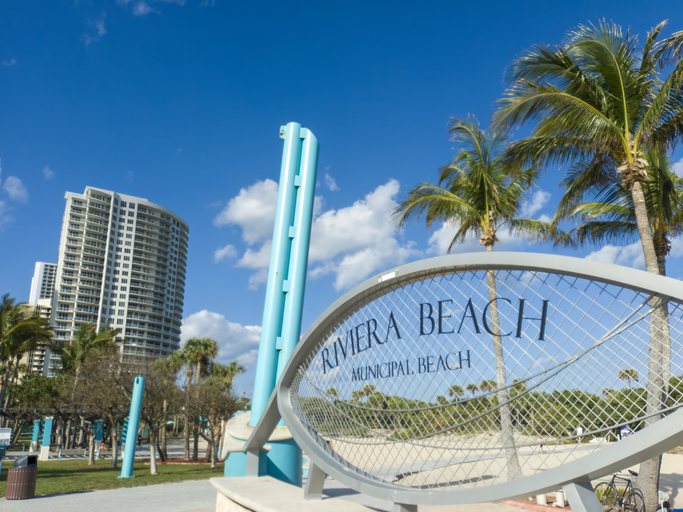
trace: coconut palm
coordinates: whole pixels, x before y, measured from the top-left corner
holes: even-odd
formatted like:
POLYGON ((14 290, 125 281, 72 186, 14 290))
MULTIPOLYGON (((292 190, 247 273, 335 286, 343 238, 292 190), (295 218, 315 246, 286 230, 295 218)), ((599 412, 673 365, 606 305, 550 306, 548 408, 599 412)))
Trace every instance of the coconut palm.
MULTIPOLYGON (((615 173, 605 173, 604 180, 588 182, 585 175, 592 170, 583 162, 578 162, 572 168, 562 183, 566 188, 566 192, 559 206, 553 222, 569 219, 579 221, 580 225, 558 238, 555 244, 573 247, 579 247, 589 243, 601 246, 606 243, 621 242, 638 237, 635 209, 632 196, 622 185, 615 173)), ((651 234, 654 243, 659 274, 666 275, 666 258, 671 248, 671 239, 683 232, 683 180, 671 171, 671 161, 661 148, 649 148, 646 154, 648 163, 648 180, 642 184, 647 208, 651 234)))
POLYGON ((631 387, 631 381, 639 382, 638 372, 632 368, 623 369, 619 370, 618 375, 618 379, 622 380, 626 380, 630 389, 631 387))
POLYGON ((451 385, 448 390, 448 396, 452 398, 456 399, 464 394, 464 390, 463 390, 462 386, 456 385, 451 385))
MULTIPOLYGON (((534 124, 531 136, 510 146, 508 159, 512 164, 573 164, 580 162, 593 171, 586 173, 585 179, 603 181, 606 175, 617 173, 622 185, 632 197, 636 224, 648 273, 660 273, 643 186, 648 179, 648 163, 644 153, 649 146, 671 147, 683 138, 683 103, 681 88, 683 80, 683 31, 656 43, 665 23, 660 24, 649 32, 642 47, 637 36, 613 23, 603 21, 596 26, 581 26, 571 31, 563 45, 535 45, 509 67, 509 79, 514 83, 506 92, 494 117, 496 126, 502 129, 528 122, 534 124), (661 73, 666 68, 672 68, 668 75, 661 73)), ((664 369, 670 365, 666 358, 668 316, 663 300, 654 297, 651 301, 649 366, 647 384, 647 424, 658 421, 665 397, 664 369)), ((641 464, 638 486, 643 490, 648 512, 656 509, 660 458, 641 464)))
POLYGON ((465 386, 466 391, 470 392, 473 397, 479 389, 478 385, 475 383, 470 383, 465 386))
MULTIPOLYGON (((541 241, 552 234, 552 226, 548 223, 536 220, 516 218, 522 207, 524 197, 535 183, 539 173, 538 166, 534 165, 524 169, 510 165, 501 156, 506 143, 505 133, 498 131, 485 132, 474 118, 452 120, 450 131, 455 141, 460 143, 461 147, 452 164, 447 165, 440 170, 439 186, 423 182, 409 192, 408 197, 400 203, 395 212, 396 223, 403 227, 409 220, 425 218, 429 230, 434 222, 447 222, 455 225, 457 229, 449 248, 449 253, 456 243, 465 241, 469 235, 479 236, 479 241, 489 253, 498 241, 496 234, 499 229, 507 228, 510 233, 541 241)), ((508 461, 507 469, 509 480, 522 476, 516 450, 506 387, 506 370, 497 303, 497 290, 494 271, 488 271, 487 276, 490 302, 491 328, 498 382, 502 384, 498 393, 502 435, 508 461)))
POLYGON ((376 389, 375 385, 370 384, 366 384, 361 390, 362 396, 364 397, 368 397, 372 396, 376 389))
MULTIPOLYGON (((183 356, 188 367, 187 371, 186 400, 186 410, 188 410, 190 389, 192 385, 192 379, 194 375, 194 383, 199 384, 201 380, 202 364, 217 356, 218 352, 218 343, 214 340, 208 337, 200 338, 194 337, 187 340, 182 348, 183 356), (196 364, 196 373, 191 367, 196 364)), ((198 455, 198 422, 195 417, 193 428, 194 445, 193 448, 193 460, 197 461, 198 455)), ((189 458, 189 426, 186 412, 186 427, 185 433, 186 457, 189 458)))
MULTIPOLYGON (((43 342, 47 343, 51 340, 52 332, 47 320, 41 318, 31 306, 24 304, 17 304, 15 298, 10 298, 9 293, 5 293, 0 301, 0 364, 4 369, 0 391, 0 409, 8 404, 12 388, 18 377, 19 363, 24 354, 36 348, 39 343, 43 342)), ((4 422, 4 418, 0 418, 0 427, 4 422)))
POLYGON ((55 345, 51 346, 51 350, 60 355, 61 361, 61 371, 64 373, 70 373, 75 375, 77 381, 82 367, 86 360, 99 352, 104 352, 116 348, 116 336, 121 332, 118 328, 110 329, 108 324, 101 326, 99 332, 93 323, 82 324, 75 332, 74 338, 61 345, 55 345))

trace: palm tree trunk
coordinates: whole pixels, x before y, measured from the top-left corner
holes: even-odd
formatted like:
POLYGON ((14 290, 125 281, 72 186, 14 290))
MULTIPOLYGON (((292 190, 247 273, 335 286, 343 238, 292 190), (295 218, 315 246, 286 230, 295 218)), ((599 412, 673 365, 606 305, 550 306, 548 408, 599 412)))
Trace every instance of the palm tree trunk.
POLYGON ((84 433, 85 421, 84 417, 81 417, 81 427, 82 427, 79 431, 78 440, 77 445, 80 446, 83 442, 84 433))
MULTIPOLYGON (((661 298, 653 297, 650 301, 651 312, 650 317, 650 335, 648 367, 646 414, 652 416, 645 420, 646 426, 661 420, 661 414, 656 414, 664 405, 667 384, 664 377, 670 373, 670 338, 667 306, 661 298)), ((635 182, 631 189, 637 225, 643 250, 647 272, 660 275, 661 271, 650 229, 646 203, 641 183, 635 182)), ((662 455, 641 463, 639 473, 637 487, 642 490, 645 500, 645 507, 648 512, 654 512, 658 506, 658 493, 662 455)))
POLYGON ((188 412, 189 404, 189 396, 191 388, 193 373, 193 368, 192 364, 188 364, 187 372, 184 407, 184 421, 185 425, 184 434, 184 440, 185 458, 188 462, 190 459, 190 435, 189 416, 188 412))
POLYGON ((156 454, 156 437, 154 433, 152 428, 149 429, 150 441, 150 475, 157 475, 158 473, 157 469, 156 454))
POLYGON ((164 458, 161 460, 165 461, 167 454, 167 446, 166 442, 167 434, 167 425, 168 417, 167 413, 168 409, 168 404, 166 399, 164 399, 163 404, 163 424, 160 431, 160 455, 164 458))
POLYGON ((89 435, 89 440, 88 461, 88 465, 95 465, 95 437, 96 437, 94 433, 93 433, 89 435))
MULTIPOLYGON (((505 448, 507 463, 507 473, 509 481, 523 476, 522 475, 515 444, 513 425, 508 395, 506 387, 506 371, 502 339, 500 332, 499 316, 496 299, 497 291, 494 270, 487 271, 491 318, 491 326, 496 364, 496 373, 498 389, 499 413, 500 414, 502 443, 505 448)), ((486 245, 487 252, 491 252, 492 246, 486 245)))
POLYGON ((12 390, 17 379, 19 362, 21 357, 17 356, 15 360, 14 366, 11 379, 7 388, 7 392, 5 398, 5 402, 4 407, 7 408, 10 403, 12 390))
POLYGON ((198 443, 199 439, 198 429, 199 429, 198 425, 198 421, 195 419, 193 426, 193 453, 192 460, 197 462, 198 458, 198 443))
POLYGON ((116 469, 118 465, 118 441, 117 422, 113 421, 113 418, 110 417, 111 439, 112 460, 110 468, 116 469))

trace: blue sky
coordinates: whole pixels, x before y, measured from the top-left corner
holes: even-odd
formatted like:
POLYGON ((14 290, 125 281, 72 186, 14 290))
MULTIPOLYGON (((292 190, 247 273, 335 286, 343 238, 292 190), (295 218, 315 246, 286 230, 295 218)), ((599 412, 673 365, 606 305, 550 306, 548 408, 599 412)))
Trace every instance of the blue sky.
MULTIPOLYGON (((56 261, 65 191, 81 192, 88 185, 143 197, 174 211, 190 224, 184 335, 212 335, 221 342, 221 359, 237 358, 253 368, 264 295, 262 279, 266 265, 282 146, 278 127, 295 120, 313 131, 321 143, 316 213, 303 325, 304 329, 342 293, 369 276, 405 262, 445 252, 448 230, 427 231, 419 224, 396 234, 387 218, 398 200, 421 179, 435 180, 437 169, 455 155, 447 130, 449 116, 475 115, 486 126, 494 103, 504 90, 503 70, 521 51, 538 42, 558 43, 573 26, 607 17, 642 34, 663 19, 671 20, 664 34, 683 29, 683 12, 677 2, 604 2, 281 2, 230 2, 223 0, 60 0, 50 1, 0 0, 0 279, 0 289, 27 301, 34 261, 56 261)), ((549 168, 526 207, 530 216, 551 215, 560 195, 561 171, 549 168)), ((640 248, 625 245, 562 252, 580 257, 588 256, 638 267, 640 248)), ((532 246, 504 237, 500 249, 551 252, 550 247, 532 246)), ((668 268, 672 276, 681 278, 680 258, 683 248, 676 240, 668 268)), ((251 372, 238 382, 248 392, 253 378, 251 372)), ((475 241, 458 250, 481 250, 475 241)), ((682 153, 674 155, 683 172, 682 153)))

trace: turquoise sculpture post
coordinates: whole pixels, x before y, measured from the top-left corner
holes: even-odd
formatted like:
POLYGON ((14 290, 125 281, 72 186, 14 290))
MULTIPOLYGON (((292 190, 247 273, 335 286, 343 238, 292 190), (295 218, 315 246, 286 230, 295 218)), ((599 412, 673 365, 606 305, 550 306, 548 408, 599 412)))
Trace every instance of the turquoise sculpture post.
POLYGON ((126 447, 121 472, 120 478, 128 478, 133 477, 132 471, 135 455, 135 451, 138 428, 139 428, 141 410, 145 383, 145 378, 140 375, 135 378, 130 409, 128 426, 126 434, 126 447))
MULTIPOLYGON (((276 381, 299 340, 300 333, 313 211, 319 146, 316 138, 311 131, 296 123, 290 123, 281 128, 280 134, 284 141, 284 146, 268 276, 251 414, 249 424, 256 426, 274 389, 276 381)), ((269 441, 270 450, 259 464, 267 474, 295 485, 302 485, 302 463, 301 450, 292 439, 285 439, 278 441, 269 441)), ((225 475, 245 474, 245 453, 234 451, 226 457, 225 475)))
POLYGON ((32 452, 38 451, 38 445, 39 441, 40 433, 41 420, 35 420, 33 424, 32 437, 31 441, 30 450, 32 452))
POLYGON ((49 417, 44 420, 43 431, 41 442, 39 457, 39 461, 47 461, 49 458, 50 444, 52 432, 53 424, 53 418, 49 417))

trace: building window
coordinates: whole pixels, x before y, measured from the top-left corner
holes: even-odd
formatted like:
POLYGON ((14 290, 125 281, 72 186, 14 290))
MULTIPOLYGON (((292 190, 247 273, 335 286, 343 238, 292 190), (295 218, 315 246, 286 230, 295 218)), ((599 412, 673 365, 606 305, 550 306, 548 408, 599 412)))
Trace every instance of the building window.
MULTIPOLYGON (((128 219, 127 222, 129 224, 134 224, 134 220, 132 219, 128 219)), ((134 212, 130 212, 129 215, 132 215, 133 213, 134 212)))
POLYGON ((125 201, 121 201, 121 208, 125 208, 127 204, 125 201))
POLYGON ((131 250, 130 249, 126 249, 125 248, 124 253, 129 254, 131 253, 131 250))
POLYGON ((129 208, 133 208, 134 209, 136 205, 134 204, 136 203, 129 203, 129 208))
POLYGON ((124 310, 118 310, 118 316, 123 316, 124 314, 124 310))
MULTIPOLYGON (((125 302, 119 302, 119 307, 125 307, 125 302)), ((124 313, 120 310, 119 313, 121 315, 124 313)))
POLYGON ((117 319, 117 325, 122 325, 123 323, 123 319, 117 319))

